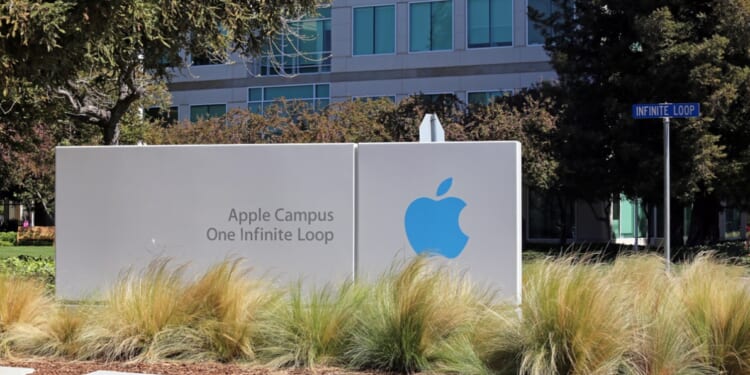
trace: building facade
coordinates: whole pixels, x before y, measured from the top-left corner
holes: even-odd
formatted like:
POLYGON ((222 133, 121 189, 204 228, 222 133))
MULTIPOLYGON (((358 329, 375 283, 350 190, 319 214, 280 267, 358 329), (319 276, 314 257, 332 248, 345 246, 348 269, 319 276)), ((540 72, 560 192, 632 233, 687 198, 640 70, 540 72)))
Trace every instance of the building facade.
POLYGON ((232 58, 228 61, 218 63, 194 57, 193 65, 179 74, 170 85, 173 101, 172 112, 180 121, 220 115, 233 108, 247 108, 259 112, 268 104, 283 97, 289 100, 303 100, 317 107, 324 106, 331 102, 363 98, 387 97, 396 101, 413 94, 453 94, 466 103, 486 102, 495 96, 556 78, 542 45, 544 39, 527 17, 528 5, 545 12, 549 10, 551 0, 447 0, 433 1, 415 0, 334 0, 330 7, 319 9, 319 14, 290 24, 290 34, 277 37, 267 55, 254 59, 232 58))

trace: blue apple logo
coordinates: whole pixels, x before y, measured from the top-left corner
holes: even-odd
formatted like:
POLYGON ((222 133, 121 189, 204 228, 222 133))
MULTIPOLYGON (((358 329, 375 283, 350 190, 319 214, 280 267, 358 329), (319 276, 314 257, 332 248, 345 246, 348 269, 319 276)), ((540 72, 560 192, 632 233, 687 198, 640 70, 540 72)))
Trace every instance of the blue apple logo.
MULTIPOLYGON (((461 230, 459 226, 459 216, 466 203, 461 199, 454 197, 445 198, 440 200, 433 200, 424 196, 413 201, 408 207, 405 214, 405 228, 408 241, 417 254, 425 252, 433 254, 439 254, 451 259, 456 257, 462 252, 469 238, 461 230)), ((447 193, 452 184, 452 177, 448 177, 439 185, 436 195, 439 197, 447 193)))

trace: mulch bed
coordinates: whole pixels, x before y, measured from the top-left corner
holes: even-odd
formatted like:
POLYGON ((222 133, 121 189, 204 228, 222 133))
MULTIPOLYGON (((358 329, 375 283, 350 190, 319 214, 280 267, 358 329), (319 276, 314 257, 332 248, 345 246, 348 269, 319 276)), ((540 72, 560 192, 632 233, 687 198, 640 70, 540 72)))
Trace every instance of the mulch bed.
POLYGON ((53 359, 32 359, 16 360, 0 359, 0 366, 28 368, 36 369, 33 375, 81 375, 100 370, 154 374, 161 375, 252 375, 375 375, 379 373, 367 372, 354 372, 332 368, 275 370, 247 365, 211 363, 162 362, 158 363, 129 363, 115 362, 69 361, 53 359))

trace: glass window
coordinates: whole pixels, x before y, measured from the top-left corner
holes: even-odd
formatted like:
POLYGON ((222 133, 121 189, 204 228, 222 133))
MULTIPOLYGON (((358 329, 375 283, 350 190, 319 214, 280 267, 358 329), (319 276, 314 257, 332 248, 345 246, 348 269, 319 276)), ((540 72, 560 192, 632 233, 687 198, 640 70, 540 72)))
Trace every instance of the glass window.
POLYGON ((330 103, 330 89, 328 84, 316 84, 314 85, 295 85, 291 86, 259 87, 249 88, 248 93, 248 109, 253 112, 258 113, 263 113, 264 109, 272 104, 277 103, 283 98, 288 101, 298 101, 308 103, 312 109, 319 110, 324 108, 330 103))
POLYGON ((452 48, 452 0, 444 1, 417 3, 410 4, 409 43, 411 52, 444 50, 448 50, 452 48))
MULTIPOLYGON (((545 41, 541 31, 542 25, 537 25, 527 16, 528 45, 539 44, 544 44, 545 41)), ((543 15, 549 15, 556 10, 556 7, 551 0, 528 0, 528 7, 539 11, 543 15)))
POLYGON ((374 101, 382 99, 385 99, 391 102, 395 103, 397 97, 393 96, 361 96, 359 97, 353 97, 352 100, 359 101, 374 101))
POLYGON ((270 42, 269 53, 257 59, 253 67, 253 73, 259 75, 291 75, 305 73, 330 72, 331 42, 331 25, 330 8, 319 8, 317 14, 289 24, 289 31, 281 34, 270 42))
POLYGON ((214 104, 212 105, 195 105, 190 107, 190 120, 193 122, 197 121, 201 119, 208 119, 223 116, 226 112, 226 104, 214 104))
POLYGON ((622 194, 613 203, 613 216, 612 229, 616 238, 634 238, 635 235, 636 225, 638 230, 638 237, 643 238, 647 236, 648 222, 644 205, 641 199, 635 200, 630 199, 622 194))
POLYGON ((393 53, 395 49, 395 9, 393 5, 384 6, 355 8, 353 17, 354 27, 354 42, 353 55, 359 55, 393 53))
POLYGON ((513 91, 511 90, 501 90, 497 91, 477 92, 472 92, 468 93, 468 101, 469 105, 487 105, 493 103, 497 98, 512 95, 513 91))
POLYGON ((508 46, 512 45, 512 0, 468 0, 468 48, 500 46, 508 46))
POLYGON ((152 107, 145 110, 144 117, 147 119, 154 121, 160 121, 166 125, 176 123, 178 119, 178 107, 172 106, 165 110, 160 107, 152 107))

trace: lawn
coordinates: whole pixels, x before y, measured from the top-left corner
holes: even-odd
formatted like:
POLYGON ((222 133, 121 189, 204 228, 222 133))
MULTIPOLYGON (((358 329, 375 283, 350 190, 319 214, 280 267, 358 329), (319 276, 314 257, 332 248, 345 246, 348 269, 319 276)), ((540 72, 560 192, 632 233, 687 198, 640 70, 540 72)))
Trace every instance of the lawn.
POLYGON ((55 251, 53 246, 2 246, 0 249, 0 258, 5 258, 12 257, 20 255, 25 255, 39 257, 54 257, 55 251))

